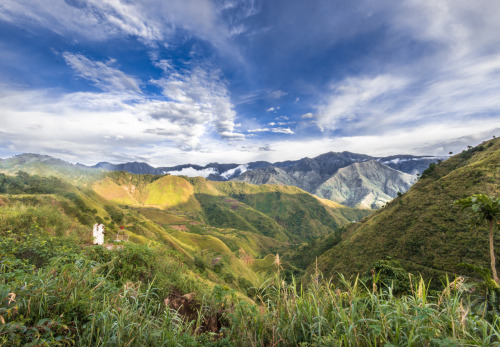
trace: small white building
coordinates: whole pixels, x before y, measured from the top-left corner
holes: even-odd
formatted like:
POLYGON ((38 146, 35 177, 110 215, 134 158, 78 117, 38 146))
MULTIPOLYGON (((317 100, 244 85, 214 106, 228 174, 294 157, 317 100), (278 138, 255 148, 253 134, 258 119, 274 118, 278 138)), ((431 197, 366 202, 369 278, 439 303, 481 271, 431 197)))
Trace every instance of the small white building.
POLYGON ((99 245, 103 245, 104 243, 104 226, 103 224, 99 224, 95 223, 93 227, 93 244, 99 245))

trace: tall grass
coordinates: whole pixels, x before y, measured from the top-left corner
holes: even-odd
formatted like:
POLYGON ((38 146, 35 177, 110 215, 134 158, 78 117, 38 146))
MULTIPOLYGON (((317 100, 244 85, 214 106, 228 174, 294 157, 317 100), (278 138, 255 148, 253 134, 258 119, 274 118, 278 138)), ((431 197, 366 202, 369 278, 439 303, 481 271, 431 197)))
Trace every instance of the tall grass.
POLYGON ((421 279, 412 282, 410 295, 395 295, 392 287, 382 287, 380 283, 363 283, 359 278, 347 279, 340 275, 340 287, 325 280, 317 273, 309 285, 303 287, 283 281, 278 274, 253 291, 253 300, 240 298, 231 289, 217 286, 212 290, 189 274, 187 269, 181 271, 176 260, 160 250, 144 246, 130 245, 119 251, 107 251, 97 246, 80 248, 71 241, 61 238, 21 235, 0 234, 0 345, 13 346, 28 344, 58 346, 197 346, 393 346, 500 345, 500 320, 498 316, 485 316, 479 311, 474 311, 477 295, 470 292, 471 286, 458 281, 444 284, 442 292, 430 292, 428 284, 421 279), (164 299, 173 288, 181 293, 196 292, 199 299, 194 307, 195 315, 187 316, 165 304, 164 299), (209 332, 203 329, 203 320, 216 316, 220 317, 221 330, 209 332), (44 256, 41 263, 38 255, 44 256))
POLYGON ((386 346, 396 345, 407 346, 448 345, 500 345, 500 316, 491 322, 472 312, 468 296, 465 292, 458 290, 449 290, 436 297, 429 295, 429 285, 421 279, 414 287, 411 295, 395 297, 390 287, 376 290, 365 286, 356 278, 350 282, 341 276, 342 290, 325 281, 314 281, 306 288, 298 288, 294 283, 288 284, 278 280, 262 288, 258 299, 260 312, 249 305, 241 305, 229 314, 232 323, 229 328, 228 335, 235 345, 294 346, 324 345, 329 346, 386 346))

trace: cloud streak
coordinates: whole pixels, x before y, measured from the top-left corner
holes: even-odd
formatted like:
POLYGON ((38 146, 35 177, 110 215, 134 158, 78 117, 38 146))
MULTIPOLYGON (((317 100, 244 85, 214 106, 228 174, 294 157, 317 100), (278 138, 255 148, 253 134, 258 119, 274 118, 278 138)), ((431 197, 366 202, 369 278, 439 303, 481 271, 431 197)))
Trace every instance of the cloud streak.
MULTIPOLYGON (((390 23, 390 33, 400 39, 412 39, 420 44, 433 47, 426 56, 409 60, 391 62, 391 72, 375 74, 371 71, 352 77, 332 81, 330 92, 324 94, 316 109, 315 115, 309 114, 303 115, 302 119, 313 119, 322 131, 340 131, 343 135, 375 134, 397 130, 409 131, 417 125, 438 125, 444 122, 469 122, 473 119, 471 131, 478 131, 488 123, 493 127, 499 126, 500 100, 497 96, 500 89, 500 52, 490 46, 495 42, 500 43, 500 39, 494 34, 500 30, 500 23, 494 13, 500 13, 500 3, 491 1, 484 1, 473 6, 467 1, 443 1, 431 3, 409 1, 395 8, 395 20, 390 23), (479 19, 481 14, 485 14, 485 21, 479 19)), ((382 70, 389 68, 382 64, 382 70)))
POLYGON ((4 0, 0 5, 0 19, 2 20, 29 26, 37 25, 49 29, 62 36, 71 36, 76 35, 84 39, 101 41, 127 35, 135 36, 147 44, 155 46, 160 42, 171 39, 177 27, 184 28, 205 39, 212 41, 216 44, 229 35, 225 27, 218 25, 216 8, 210 0, 183 0, 155 1, 151 0, 132 2, 117 0, 56 0, 50 1, 24 0, 4 0))
POLYGON ((212 124, 216 132, 224 139, 243 139, 245 136, 241 133, 235 131, 235 123, 236 113, 229 97, 225 83, 221 80, 219 71, 215 69, 206 69, 198 67, 184 74, 177 72, 153 82, 162 88, 163 94, 173 102, 169 102, 170 107, 165 107, 150 114, 154 119, 171 119, 178 123, 187 125, 192 124, 212 124))
POLYGON ((80 54, 74 54, 64 51, 63 56, 67 64, 72 67, 78 76, 87 80, 88 80, 97 87, 105 91, 109 91, 124 92, 128 91, 140 93, 139 80, 127 75, 118 69, 112 67, 114 61, 105 62, 92 61, 86 57, 80 54))

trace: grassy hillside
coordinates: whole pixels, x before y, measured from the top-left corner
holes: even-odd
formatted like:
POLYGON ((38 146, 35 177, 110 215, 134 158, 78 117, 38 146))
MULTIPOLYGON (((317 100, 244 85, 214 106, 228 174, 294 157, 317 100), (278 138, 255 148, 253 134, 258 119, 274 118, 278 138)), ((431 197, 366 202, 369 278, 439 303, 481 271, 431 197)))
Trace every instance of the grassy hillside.
POLYGON ((239 182, 212 182, 217 186, 218 190, 226 194, 230 197, 251 207, 270 217, 287 230, 291 239, 304 241, 325 235, 354 220, 358 220, 372 212, 367 210, 354 209, 324 201, 315 197, 299 188, 292 186, 268 185, 255 185, 239 182))
POLYGON ((68 238, 85 248, 91 245, 92 225, 97 222, 104 223, 106 230, 105 241, 108 248, 120 249, 124 243, 114 243, 117 233, 125 233, 129 241, 125 244, 142 244, 157 248, 170 254, 172 261, 176 261, 186 267, 184 271, 193 273, 193 277, 208 281, 209 288, 219 283, 230 287, 239 292, 245 293, 248 287, 260 285, 263 279, 238 257, 237 249, 245 249, 254 257, 265 256, 276 244, 276 240, 268 240, 251 233, 237 232, 235 236, 232 232, 211 227, 205 231, 205 226, 183 217, 168 214, 163 210, 148 208, 131 208, 121 207, 106 199, 87 188, 80 188, 60 179, 29 175, 21 172, 16 176, 7 176, 0 173, 0 233, 5 235, 42 234, 64 239, 68 238), (182 231, 173 228, 171 223, 188 227, 182 231), (120 225, 124 226, 124 231, 119 230, 120 225))
MULTIPOLYGON (((40 229, 32 232, 0 232, 0 312, 0 345, 5 346, 209 346, 334 346, 429 345, 433 346, 498 345, 500 330, 498 316, 486 314, 481 304, 484 300, 469 284, 453 283, 435 296, 430 293, 424 281, 417 281, 411 294, 399 297, 381 287, 365 288, 357 281, 343 281, 340 288, 319 280, 301 288, 283 281, 277 276, 269 278, 264 285, 251 291, 254 302, 225 286, 215 285, 178 259, 176 253, 162 247, 128 244, 118 250, 110 250, 97 246, 89 246, 77 238, 56 237, 40 229)), ((254 264, 254 268, 264 271, 275 263, 273 257, 269 256, 254 264)), ((235 281, 242 286, 247 285, 245 278, 235 281)))
POLYGON ((287 249, 291 244, 330 234, 340 226, 348 223, 348 218, 358 218, 367 212, 326 203, 295 187, 277 186, 255 186, 244 183, 230 182, 213 182, 200 178, 189 179, 173 176, 135 175, 123 172, 111 172, 102 177, 93 177, 84 184, 75 184, 71 175, 60 178, 31 175, 19 171, 15 176, 0 175, 1 204, 6 207, 0 211, 0 225, 4 231, 35 230, 39 229, 60 237, 76 237, 87 244, 91 244, 91 228, 94 223, 103 223, 106 228, 106 241, 111 244, 118 234, 126 234, 129 242, 166 248, 173 251, 195 270, 212 283, 224 284, 244 293, 251 286, 257 286, 276 269, 271 266, 255 269, 251 265, 267 256, 287 249))
POLYGON ((263 185, 258 186, 237 182, 214 182, 201 178, 186 178, 174 176, 145 176, 114 172, 104 179, 95 182, 92 189, 105 198, 118 204, 136 207, 152 207, 168 211, 173 215, 181 216, 220 228, 230 228, 251 232, 281 241, 303 241, 323 236, 353 220, 357 220, 369 213, 368 211, 348 208, 318 199, 298 188, 287 186, 263 185))
MULTIPOLYGON (((318 266, 326 276, 334 276, 338 273, 350 274, 365 273, 370 270, 376 260, 391 258, 399 261, 407 270, 415 273, 419 272, 428 277, 438 277, 446 272, 458 274, 467 274, 467 270, 457 265, 463 262, 483 266, 488 265, 488 241, 486 231, 481 227, 472 232, 468 224, 468 216, 451 205, 455 200, 474 194, 481 193, 498 197, 500 193, 500 139, 493 139, 461 153, 439 164, 430 166, 422 175, 418 182, 406 193, 390 202, 387 206, 360 222, 349 226, 346 232, 342 234, 342 241, 322 254, 318 261, 318 266)), ((500 235, 496 235, 495 242, 500 243, 500 235)), ((312 264, 308 273, 314 272, 312 264)))

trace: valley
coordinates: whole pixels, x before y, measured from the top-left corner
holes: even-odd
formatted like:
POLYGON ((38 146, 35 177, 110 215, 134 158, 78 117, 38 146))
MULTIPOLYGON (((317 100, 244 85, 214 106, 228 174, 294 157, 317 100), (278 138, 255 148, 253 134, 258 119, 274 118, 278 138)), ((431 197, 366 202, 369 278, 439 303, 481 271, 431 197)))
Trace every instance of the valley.
MULTIPOLYGON (((101 298, 96 307, 82 304, 80 317, 73 298, 65 305, 57 304, 61 298, 55 294, 46 304, 39 302, 50 313, 56 304, 64 312, 72 312, 60 327, 52 319, 51 334, 68 337, 77 327, 75 322, 95 322, 89 312, 115 310, 114 306, 103 301, 109 290, 123 290, 121 296, 154 294, 177 309, 182 301, 184 309, 174 314, 179 323, 165 323, 180 334, 177 338, 187 341, 198 334, 226 331, 222 338, 247 345, 256 340, 238 333, 255 327, 242 327, 230 317, 248 317, 274 324, 282 324, 277 309, 281 299, 291 311, 299 309, 286 296, 312 304, 312 293, 338 298, 342 302, 342 295, 354 295, 351 300, 366 300, 366 296, 353 287, 360 281, 381 290, 367 292, 398 305, 400 299, 387 298, 383 288, 391 288, 399 295, 417 295, 414 289, 439 292, 443 282, 461 275, 478 281, 476 269, 488 263, 487 238, 480 232, 472 233, 466 215, 451 206, 453 201, 480 192, 499 196, 500 140, 493 139, 438 163, 432 162, 419 177, 393 169, 379 160, 366 160, 343 166, 316 167, 318 161, 304 161, 282 168, 271 166, 247 171, 236 178, 226 181, 166 174, 135 174, 124 171, 110 171, 71 164, 48 156, 26 154, 0 161, 0 242, 3 279, 0 284, 4 298, 12 293, 23 300, 53 288, 50 284, 22 289, 19 280, 30 281, 34 270, 40 276, 55 276, 54 286, 78 288, 80 300, 91 295, 101 298), (92 245, 92 226, 95 222, 105 225, 105 247, 92 245), (71 284, 76 271, 101 274, 78 287, 71 284), (210 307, 194 327, 195 335, 185 325, 202 313, 200 304, 210 307), (236 303, 264 310, 269 313, 261 314, 235 310, 236 303), (313 195, 297 186, 300 180, 310 191, 320 182, 313 195), (73 266, 83 261, 86 265, 79 270, 73 266), (297 291, 303 285, 307 292, 297 291), (102 285, 103 293, 95 290, 102 285)), ((14 322, 13 302, 4 301, 0 314, 4 322, 14 322)), ((290 344, 309 339, 307 333, 298 339, 283 332, 290 344)), ((263 329, 259 338, 272 343, 272 332, 263 329)), ((17 328, 10 323, 1 327, 14 333, 17 328)), ((27 319, 25 323, 42 329, 43 325, 27 319)), ((207 344, 196 338, 187 344, 207 344)), ((389 159, 398 166, 406 161, 389 159)), ((93 336, 78 339, 91 341, 93 336)), ((28 308, 22 304, 16 310, 28 308)))

